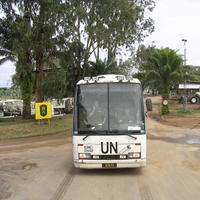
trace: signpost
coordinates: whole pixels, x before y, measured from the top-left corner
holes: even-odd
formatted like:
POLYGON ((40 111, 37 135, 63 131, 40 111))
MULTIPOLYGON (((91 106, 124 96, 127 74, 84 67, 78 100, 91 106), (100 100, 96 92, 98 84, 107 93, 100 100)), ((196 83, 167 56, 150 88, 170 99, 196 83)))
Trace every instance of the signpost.
POLYGON ((38 120, 39 120, 39 124, 40 124, 40 120, 44 119, 48 119, 49 125, 50 123, 49 119, 52 117, 52 104, 49 102, 43 102, 41 103, 35 103, 35 119, 38 120))

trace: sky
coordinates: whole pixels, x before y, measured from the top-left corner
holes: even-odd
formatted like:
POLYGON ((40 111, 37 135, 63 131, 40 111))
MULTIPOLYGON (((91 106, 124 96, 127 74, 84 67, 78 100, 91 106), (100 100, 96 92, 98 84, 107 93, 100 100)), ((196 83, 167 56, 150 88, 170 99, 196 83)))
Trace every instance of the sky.
MULTIPOLYGON (((186 58, 187 64, 200 66, 200 52, 198 48, 200 47, 200 0, 155 0, 156 6, 154 10, 150 16, 154 19, 155 23, 155 30, 152 35, 145 39, 145 45, 151 45, 153 41, 157 48, 168 47, 177 50, 179 54, 183 55, 184 50, 184 46, 182 40, 183 39, 187 39, 186 46, 186 58)), ((0 65, 0 87, 11 87, 11 77, 15 72, 15 66, 10 62, 0 65)))
POLYGON ((184 55, 184 45, 182 39, 187 39, 186 46, 186 58, 187 64, 196 65, 200 65, 200 57, 199 53, 200 39, 200 0, 156 0, 156 6, 151 16, 155 21, 155 30, 153 34, 145 40, 145 44, 151 44, 153 40, 157 48, 164 47, 168 47, 177 50, 179 54, 184 55))

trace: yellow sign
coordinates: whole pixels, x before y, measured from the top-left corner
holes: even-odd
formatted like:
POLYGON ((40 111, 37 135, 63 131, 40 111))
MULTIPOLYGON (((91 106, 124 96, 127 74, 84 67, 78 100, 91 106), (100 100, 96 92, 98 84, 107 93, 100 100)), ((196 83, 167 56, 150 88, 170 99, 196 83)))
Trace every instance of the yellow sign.
POLYGON ((43 103, 35 103, 35 116, 36 120, 43 119, 48 119, 52 117, 52 104, 49 102, 45 102, 43 103))

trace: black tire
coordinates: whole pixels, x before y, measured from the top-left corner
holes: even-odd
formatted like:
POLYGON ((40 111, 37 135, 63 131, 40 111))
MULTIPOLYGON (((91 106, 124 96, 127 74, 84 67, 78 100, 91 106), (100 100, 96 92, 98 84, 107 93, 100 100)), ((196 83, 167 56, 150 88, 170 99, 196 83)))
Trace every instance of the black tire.
POLYGON ((152 100, 148 98, 147 100, 146 98, 146 105, 147 111, 152 111, 152 100))

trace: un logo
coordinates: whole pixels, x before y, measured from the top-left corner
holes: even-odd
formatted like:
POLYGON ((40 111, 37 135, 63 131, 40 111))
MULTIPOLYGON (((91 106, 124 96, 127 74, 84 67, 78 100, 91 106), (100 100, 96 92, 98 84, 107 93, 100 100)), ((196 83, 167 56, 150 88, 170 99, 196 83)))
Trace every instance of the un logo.
POLYGON ((47 115, 47 105, 44 104, 40 106, 40 115, 44 117, 47 115))

